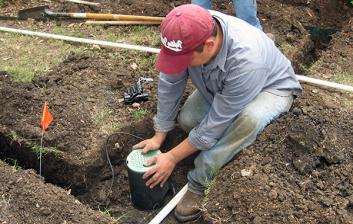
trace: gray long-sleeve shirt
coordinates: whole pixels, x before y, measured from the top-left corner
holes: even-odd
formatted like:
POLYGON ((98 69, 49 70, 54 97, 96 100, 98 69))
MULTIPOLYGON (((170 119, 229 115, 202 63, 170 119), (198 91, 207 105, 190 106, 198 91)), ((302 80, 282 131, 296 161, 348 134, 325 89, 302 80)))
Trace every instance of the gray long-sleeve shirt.
POLYGON ((241 20, 215 11, 210 10, 211 14, 221 24, 223 35, 223 40, 221 49, 215 58, 208 64, 204 66, 190 67, 179 75, 169 75, 161 73, 158 86, 158 104, 157 113, 154 119, 154 127, 155 131, 164 132, 171 131, 174 127, 176 117, 179 109, 179 105, 189 77, 198 90, 211 106, 209 113, 205 116, 201 123, 190 132, 188 137, 191 144, 199 150, 206 150, 212 147, 220 139, 224 132, 236 117, 260 92, 265 91, 284 96, 293 95, 299 95, 301 91, 301 87, 296 77, 290 62, 278 49, 270 39, 263 32, 241 20))

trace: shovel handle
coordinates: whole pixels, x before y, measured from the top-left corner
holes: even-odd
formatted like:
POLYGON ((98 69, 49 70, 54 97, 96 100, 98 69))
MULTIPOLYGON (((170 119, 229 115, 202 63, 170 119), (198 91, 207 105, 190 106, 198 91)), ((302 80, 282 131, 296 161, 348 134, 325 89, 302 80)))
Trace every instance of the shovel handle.
POLYGON ((90 21, 86 21, 85 24, 90 25, 158 25, 162 22, 158 21, 94 21, 88 20, 90 21))
POLYGON ((149 21, 160 22, 165 18, 163 17, 141 16, 130 15, 110 14, 90 13, 89 13, 61 13, 62 17, 66 15, 73 18, 95 19, 100 20, 115 20, 134 21, 149 21))

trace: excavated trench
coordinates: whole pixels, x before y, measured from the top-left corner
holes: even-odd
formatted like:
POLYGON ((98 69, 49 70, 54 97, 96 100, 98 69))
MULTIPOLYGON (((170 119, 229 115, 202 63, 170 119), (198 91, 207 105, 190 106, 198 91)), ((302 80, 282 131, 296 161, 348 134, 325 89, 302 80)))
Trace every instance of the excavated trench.
MULTIPOLYGON (((135 124, 123 129, 125 132, 118 131, 107 137, 98 153, 88 159, 94 161, 89 166, 73 164, 66 160, 62 152, 54 150, 50 151, 44 146, 42 150, 42 175, 45 181, 59 186, 63 188, 70 188, 72 193, 77 196, 86 193, 89 188, 98 181, 103 181, 111 180, 112 174, 108 160, 108 157, 116 172, 117 173, 124 169, 126 156, 131 150, 131 146, 139 140, 138 136, 134 137, 132 133, 126 132, 126 130, 135 130, 135 125, 140 126, 142 124, 135 124)), ((39 147, 26 140, 21 141, 11 136, 0 133, 0 159, 12 166, 18 166, 24 169, 34 169, 39 174, 40 161, 39 160, 39 147)), ((147 136, 149 132, 146 127, 146 133, 139 133, 142 137, 147 136)))
MULTIPOLYGON (((42 150, 42 177, 44 177, 45 182, 51 183, 66 189, 71 189, 73 195, 80 195, 86 192, 87 188, 94 183, 94 180, 99 179, 96 174, 103 169, 105 164, 96 164, 95 166, 81 167, 76 164, 72 164, 65 160, 62 155, 55 152, 47 152, 45 146, 42 150), (78 173, 82 173, 79 176, 78 173)), ((33 169, 39 174, 40 165, 39 154, 39 147, 34 148, 31 144, 14 140, 12 137, 0 133, 0 159, 8 163, 9 165, 19 167, 23 169, 33 169)), ((102 151, 102 157, 105 155, 102 151)), ((121 159, 116 161, 122 161, 122 157, 121 159)), ((92 160, 96 160, 94 157, 92 160)))
MULTIPOLYGON (((96 154, 86 159, 93 161, 88 165, 83 163, 80 167, 77 163, 72 163, 65 158, 65 154, 60 154, 56 152, 46 152, 44 147, 42 157, 42 172, 45 182, 51 183, 67 190, 82 202, 95 209, 108 208, 112 216, 119 217, 126 213, 126 207, 129 211, 134 208, 130 200, 130 193, 127 170, 125 163, 125 159, 131 151, 131 146, 140 140, 140 138, 146 138, 152 134, 150 126, 150 119, 145 119, 115 132, 107 137, 96 154)), ((13 167, 20 167, 23 169, 34 169, 39 175, 39 152, 33 150, 33 146, 25 141, 18 140, 11 136, 0 133, 0 159, 6 162, 13 167)), ((186 163, 182 163, 178 171, 173 174, 171 178, 174 186, 178 191, 186 182, 186 173, 190 166, 190 162, 186 160, 186 163)), ((166 142, 160 149, 163 151, 174 146, 186 136, 178 127, 168 135, 166 142)), ((139 215, 136 217, 132 216, 127 219, 131 220, 137 218, 150 212, 140 211, 134 211, 139 215)), ((172 196, 170 191, 168 198, 172 196)))

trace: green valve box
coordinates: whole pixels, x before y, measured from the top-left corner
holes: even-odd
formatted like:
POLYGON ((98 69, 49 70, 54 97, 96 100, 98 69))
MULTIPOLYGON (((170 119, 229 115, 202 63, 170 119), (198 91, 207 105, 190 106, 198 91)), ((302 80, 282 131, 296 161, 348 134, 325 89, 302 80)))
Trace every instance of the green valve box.
POLYGON ((146 181, 148 181, 143 179, 143 174, 156 165, 155 163, 147 167, 143 165, 151 158, 161 153, 161 151, 157 150, 151 151, 146 154, 142 155, 142 149, 133 150, 127 157, 126 163, 128 170, 128 174, 130 190, 130 194, 132 203, 138 208, 146 210, 150 210, 154 209, 159 208, 163 205, 163 201, 166 195, 171 189, 171 184, 169 179, 162 189, 159 184, 152 188, 146 186, 146 181))
POLYGON ((156 155, 161 153, 160 150, 157 150, 151 151, 144 155, 142 155, 142 149, 135 149, 137 150, 133 150, 128 156, 126 162, 127 160, 127 164, 128 168, 134 172, 140 173, 144 173, 154 166, 156 165, 154 164, 152 165, 147 167, 143 165, 148 161, 148 160, 156 155))

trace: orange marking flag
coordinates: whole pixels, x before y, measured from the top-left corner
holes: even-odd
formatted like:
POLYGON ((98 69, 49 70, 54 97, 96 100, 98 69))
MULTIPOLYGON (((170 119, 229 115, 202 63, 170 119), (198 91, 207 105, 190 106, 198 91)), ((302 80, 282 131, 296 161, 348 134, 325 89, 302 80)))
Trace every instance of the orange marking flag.
POLYGON ((48 107, 48 103, 46 102, 45 102, 42 115, 41 121, 41 125, 43 130, 46 130, 51 122, 52 122, 53 118, 52 114, 49 111, 48 107))

